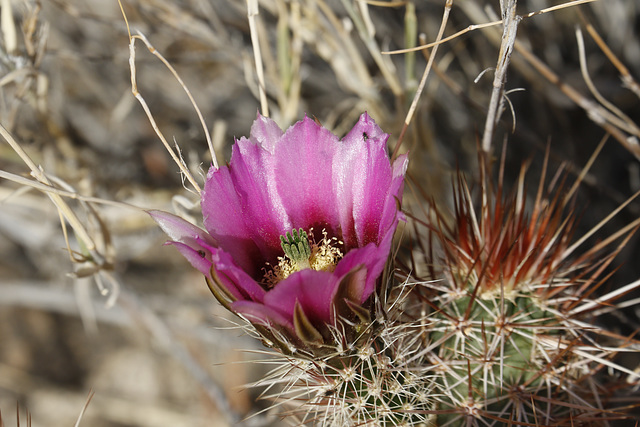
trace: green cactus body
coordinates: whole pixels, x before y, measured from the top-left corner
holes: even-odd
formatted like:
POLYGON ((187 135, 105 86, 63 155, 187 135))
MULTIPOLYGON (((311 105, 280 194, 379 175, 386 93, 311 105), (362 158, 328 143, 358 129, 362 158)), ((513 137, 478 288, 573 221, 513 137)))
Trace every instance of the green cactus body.
POLYGON ((507 299, 499 296, 477 297, 466 295, 442 301, 442 310, 429 317, 434 329, 428 334, 429 345, 435 347, 432 353, 437 362, 439 377, 439 410, 443 412, 438 417, 438 425, 446 425, 466 413, 473 415, 474 410, 498 414, 504 411, 505 403, 516 390, 536 390, 542 386, 545 378, 541 375, 548 360, 548 352, 541 349, 540 336, 561 338, 561 327, 550 312, 541 308, 535 295, 520 294, 507 299))

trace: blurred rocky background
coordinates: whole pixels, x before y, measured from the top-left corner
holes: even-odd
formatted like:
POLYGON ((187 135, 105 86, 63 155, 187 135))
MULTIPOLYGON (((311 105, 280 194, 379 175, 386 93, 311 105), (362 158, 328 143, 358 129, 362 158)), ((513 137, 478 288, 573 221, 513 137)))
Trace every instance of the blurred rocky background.
MULTIPOLYGON (((0 122, 32 159, 47 173, 56 188, 134 206, 66 200, 97 243, 101 261, 82 259, 85 253, 68 225, 70 255, 58 211, 45 194, 15 181, 14 176, 29 178, 29 169, 6 141, 0 141, 0 277, 0 409, 5 426, 17 425, 17 404, 21 423, 53 427, 78 425, 91 427, 277 425, 283 423, 258 396, 262 388, 244 388, 269 372, 269 365, 254 362, 270 358, 259 342, 246 335, 210 295, 203 280, 173 248, 162 246, 165 238, 141 209, 155 208, 188 213, 196 197, 184 188, 178 169, 161 144, 141 106, 132 95, 127 27, 117 0, 1 0, 0 5, 0 122)), ((493 139, 492 153, 498 158, 506 145, 506 186, 515 185, 522 161, 531 161, 528 177, 532 191, 536 189, 546 146, 550 147, 549 183, 558 169, 567 171, 571 183, 607 133, 611 135, 582 184, 574 207, 582 217, 576 236, 584 234, 640 188, 640 88, 640 4, 634 0, 600 0, 529 17, 520 22, 506 86, 509 102, 493 139), (582 68, 576 29, 582 30, 584 48, 582 68)), ((383 55, 379 52, 398 49, 436 40, 446 1, 260 0, 256 21, 271 116, 284 128, 308 114, 343 135, 365 109, 390 136, 390 148, 395 144, 426 63, 424 54, 383 55)), ((228 160, 233 138, 247 135, 260 104, 246 2, 234 0, 122 0, 132 34, 142 33, 175 69, 193 95, 211 133, 220 164, 228 160)), ((468 32, 439 46, 433 69, 400 149, 411 152, 410 181, 406 190, 405 208, 419 213, 425 196, 450 204, 450 181, 459 167, 473 181, 477 174, 477 157, 503 31, 500 25, 468 32)), ((186 164, 200 178, 212 163, 199 119, 181 85, 161 61, 138 40, 135 53, 138 88, 166 139, 179 145, 186 164)), ((499 0, 454 0, 444 36, 499 18, 499 0)), ((612 290, 639 278, 638 237, 632 237, 614 264, 619 267, 601 289, 612 290)), ((592 245, 639 217, 640 203, 633 202, 586 243, 592 245)), ((637 305, 608 320, 614 330, 629 334, 639 327, 637 305)), ((517 11, 521 15, 560 5, 562 1, 520 0, 517 11)), ((634 370, 640 361, 633 355, 627 363, 634 370)))

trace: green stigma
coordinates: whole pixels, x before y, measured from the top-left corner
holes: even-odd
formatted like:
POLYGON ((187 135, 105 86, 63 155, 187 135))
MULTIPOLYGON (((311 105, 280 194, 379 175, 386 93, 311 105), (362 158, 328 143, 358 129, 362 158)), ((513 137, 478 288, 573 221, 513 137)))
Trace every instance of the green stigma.
POLYGON ((280 236, 281 246, 285 256, 278 257, 278 265, 272 265, 268 263, 265 270, 264 283, 267 289, 271 289, 278 283, 296 272, 307 269, 322 271, 333 272, 337 264, 343 256, 340 247, 345 244, 334 237, 329 238, 326 231, 322 229, 322 239, 316 241, 312 227, 307 233, 302 228, 288 232, 284 236, 280 236))
POLYGON ((299 271, 306 268, 310 268, 309 259, 311 255, 311 248, 308 239, 307 233, 301 228, 299 230, 293 229, 291 233, 287 232, 286 236, 280 236, 281 242, 281 246, 287 258, 289 258, 296 266, 299 271))

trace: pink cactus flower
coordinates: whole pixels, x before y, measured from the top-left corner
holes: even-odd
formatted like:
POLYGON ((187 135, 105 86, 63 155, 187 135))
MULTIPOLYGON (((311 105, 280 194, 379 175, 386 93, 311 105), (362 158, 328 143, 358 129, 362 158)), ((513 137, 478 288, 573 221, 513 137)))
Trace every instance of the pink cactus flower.
POLYGON ((176 247, 206 278, 212 292, 225 307, 247 319, 273 344, 281 348, 295 346, 306 348, 330 345, 335 338, 335 331, 366 320, 373 297, 390 253, 393 235, 402 214, 399 210, 408 158, 402 154, 391 165, 386 146, 387 136, 365 112, 354 127, 342 140, 307 116, 283 132, 273 120, 259 115, 253 124, 249 138, 242 138, 233 145, 230 165, 209 170, 201 200, 205 231, 172 214, 155 210, 150 213, 176 247))

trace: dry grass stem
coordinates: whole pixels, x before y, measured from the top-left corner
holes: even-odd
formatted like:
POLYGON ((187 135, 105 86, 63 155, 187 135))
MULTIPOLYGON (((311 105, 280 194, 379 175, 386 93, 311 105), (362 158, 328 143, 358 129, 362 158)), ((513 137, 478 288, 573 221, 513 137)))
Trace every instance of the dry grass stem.
MULTIPOLYGON (((610 427, 638 422, 640 299, 640 267, 635 259, 640 247, 640 126, 637 112, 640 101, 640 41, 636 36, 640 5, 628 0, 565 0, 549 6, 540 0, 245 0, 129 0, 122 2, 55 0, 0 0, 0 136, 0 206, 0 425, 24 425, 116 427, 327 425, 336 427, 361 425, 610 427), (365 110, 390 137, 392 156, 407 150, 410 163, 401 207, 407 219, 396 232, 389 263, 368 313, 351 308, 361 321, 355 345, 337 327, 329 332, 340 343, 321 358, 299 349, 278 331, 271 342, 215 302, 202 278, 165 238, 143 209, 171 210, 198 227, 205 222, 198 202, 210 156, 214 169, 229 161, 233 140, 248 135, 257 110, 285 129, 307 114, 338 135, 345 135, 365 110), (263 346, 281 339, 286 356, 263 346)), ((303 171, 315 159, 294 159, 303 171)))
MULTIPOLYGON (((63 199, 60 195, 53 192, 47 191, 47 194, 61 214, 69 223, 78 237, 84 244, 96 262, 100 264, 104 261, 103 257, 96 251, 97 247, 93 239, 88 233, 83 225, 75 213, 63 199)), ((42 184, 51 188, 51 183, 42 169, 35 164, 21 146, 4 127, 0 124, 0 134, 31 170, 31 174, 42 184)), ((64 220, 62 224, 64 228, 64 220)))
POLYGON ((590 100, 564 81, 544 63, 520 43, 516 41, 515 46, 516 51, 524 57, 527 61, 530 64, 551 83, 559 88, 562 92, 579 106, 584 109, 590 119, 601 127, 610 134, 638 159, 640 159, 640 135, 636 126, 629 128, 626 122, 622 121, 615 115, 596 103, 590 100), (626 129, 633 132, 630 136, 625 130, 626 129), (624 129, 620 128, 621 125, 624 129))
MULTIPOLYGON (((420 51, 426 49, 454 40, 465 34, 476 30, 493 27, 503 24, 504 20, 503 19, 479 24, 473 24, 451 35, 436 41, 429 43, 423 43, 419 46, 404 49, 400 49, 389 51, 383 51, 382 54, 387 55, 400 54, 420 51)), ((551 7, 528 13, 524 15, 520 16, 520 20, 543 14, 586 3, 596 2, 602 0, 573 0, 551 7)))
MULTIPOLYGON (((40 182, 31 180, 27 178, 4 171, 0 170, 0 177, 18 184, 24 187, 25 189, 32 188, 41 192, 54 194, 62 197, 89 203, 107 205, 119 208, 131 209, 142 212, 143 208, 124 202, 89 196, 85 196, 73 191, 67 191, 54 187, 50 184, 44 184, 40 182)), ((2 199, 2 201, 6 201, 12 195, 8 195, 6 199, 2 199)))
POLYGON ((262 113, 265 117, 269 117, 269 112, 263 66, 260 43, 258 35, 256 22, 259 15, 258 0, 247 0, 247 15, 249 22, 251 39, 252 41, 254 56, 256 73, 258 80, 258 84, 260 97, 260 101, 262 113))
POLYGON ((412 103, 405 118, 403 126, 392 153, 392 159, 396 157, 399 153, 399 149, 405 134, 414 114, 425 86, 438 49, 438 41, 442 39, 444 32, 453 3, 453 0, 446 0, 443 15, 437 37, 436 38, 436 43, 433 47, 433 51, 429 55, 428 61, 417 89, 416 89, 412 103))
POLYGON ((132 36, 129 29, 128 21, 120 0, 118 0, 119 5, 126 23, 129 36, 129 49, 130 53, 129 62, 131 74, 131 91, 143 108, 156 134, 163 144, 165 148, 181 171, 194 188, 198 194, 201 192, 200 187, 186 165, 179 152, 177 154, 170 145, 157 125, 155 120, 146 102, 138 90, 137 84, 135 54, 135 40, 138 39, 142 41, 150 52, 160 60, 171 73, 178 82, 185 92, 198 116, 203 130, 214 166, 218 167, 217 160, 210 134, 204 118, 191 93, 173 66, 156 50, 142 33, 132 36))
POLYGON ((618 108, 602 96, 591 79, 588 69, 584 40, 580 28, 576 28, 576 37, 578 42, 578 46, 581 72, 584 80, 589 90, 594 97, 601 105, 612 113, 615 117, 609 118, 609 121, 615 126, 625 131, 626 132, 640 137, 640 130, 629 116, 625 114, 618 108))
MULTIPOLYGON (((628 69, 618 58, 612 51, 595 29, 592 24, 587 22, 585 25, 587 30, 593 39, 612 64, 619 70, 624 85, 637 95, 636 96, 640 97, 640 86, 630 73, 628 69)), ((581 15, 583 22, 585 18, 581 15)))
POLYGON ((200 187, 191 173, 188 169, 183 159, 174 150, 168 142, 159 128, 146 102, 140 93, 137 88, 136 76, 135 53, 135 40, 139 39, 143 41, 151 53, 156 54, 157 51, 149 44, 148 45, 146 39, 141 35, 130 37, 130 57, 131 83, 132 93, 141 105, 145 112, 156 134, 161 141, 165 148, 170 154, 173 160, 186 178, 199 194, 201 191, 200 187))
POLYGON ((92 390, 88 394, 86 402, 81 411, 75 424, 74 423, 74 427, 80 427, 82 419, 91 401, 95 394, 92 390))

